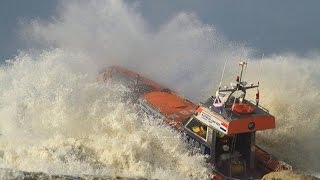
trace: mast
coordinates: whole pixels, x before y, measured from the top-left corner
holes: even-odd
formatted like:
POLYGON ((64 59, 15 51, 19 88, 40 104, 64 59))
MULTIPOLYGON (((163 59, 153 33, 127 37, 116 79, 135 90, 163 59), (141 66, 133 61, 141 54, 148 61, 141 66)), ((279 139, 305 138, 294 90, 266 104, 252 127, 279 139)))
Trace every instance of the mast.
POLYGON ((242 60, 239 64, 241 67, 240 75, 239 79, 239 83, 243 82, 242 81, 243 70, 246 65, 247 67, 247 63, 243 61, 242 60))

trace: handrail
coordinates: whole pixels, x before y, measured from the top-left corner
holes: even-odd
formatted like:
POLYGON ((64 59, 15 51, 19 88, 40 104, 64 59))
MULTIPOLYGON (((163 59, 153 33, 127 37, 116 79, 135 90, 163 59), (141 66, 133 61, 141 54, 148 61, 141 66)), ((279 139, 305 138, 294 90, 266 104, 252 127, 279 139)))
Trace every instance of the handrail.
MULTIPOLYGON (((260 105, 257 106, 269 113, 269 110, 264 107, 260 105)), ((251 100, 248 101, 251 102, 253 104, 255 104, 255 102, 251 100)))

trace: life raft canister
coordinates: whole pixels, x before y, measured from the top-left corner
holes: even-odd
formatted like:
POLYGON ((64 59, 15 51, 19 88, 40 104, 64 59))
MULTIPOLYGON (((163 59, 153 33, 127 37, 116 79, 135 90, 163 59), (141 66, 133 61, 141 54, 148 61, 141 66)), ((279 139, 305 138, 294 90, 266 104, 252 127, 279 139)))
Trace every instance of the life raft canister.
POLYGON ((232 105, 232 111, 233 111, 240 114, 249 114, 253 113, 254 109, 253 107, 247 104, 241 103, 236 103, 232 105))

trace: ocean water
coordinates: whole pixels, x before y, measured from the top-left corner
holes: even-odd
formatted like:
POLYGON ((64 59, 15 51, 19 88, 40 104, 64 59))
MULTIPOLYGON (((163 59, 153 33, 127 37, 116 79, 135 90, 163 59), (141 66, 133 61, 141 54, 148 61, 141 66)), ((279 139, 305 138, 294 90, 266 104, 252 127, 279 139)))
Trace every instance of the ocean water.
MULTIPOLYGON (((199 102, 215 92, 221 78, 224 64, 226 69, 221 82, 228 85, 230 81, 234 81, 239 71, 237 64, 239 60, 249 61, 245 77, 248 82, 260 82, 260 104, 270 110, 276 117, 276 129, 258 133, 258 144, 279 158, 284 160, 299 170, 311 174, 320 173, 320 143, 319 82, 320 55, 316 52, 300 57, 292 53, 257 58, 253 56, 254 48, 249 48, 239 43, 229 42, 211 25, 204 24, 193 14, 181 12, 154 31, 150 29, 137 7, 118 0, 90 1, 73 1, 61 2, 57 10, 57 15, 50 21, 29 20, 20 31, 31 48, 27 50, 20 50, 16 57, 5 62, 0 68, 0 167, 28 171, 40 171, 51 174, 61 174, 78 175, 87 174, 117 176, 139 176, 163 179, 202 179, 207 177, 211 170, 205 162, 205 157, 199 154, 192 154, 179 135, 167 126, 157 123, 150 117, 139 117, 134 107, 122 97, 129 90, 117 84, 97 83, 96 76, 103 67, 116 64, 124 66, 165 85, 194 102, 199 102)), ((247 96, 254 98, 255 91, 247 96)))

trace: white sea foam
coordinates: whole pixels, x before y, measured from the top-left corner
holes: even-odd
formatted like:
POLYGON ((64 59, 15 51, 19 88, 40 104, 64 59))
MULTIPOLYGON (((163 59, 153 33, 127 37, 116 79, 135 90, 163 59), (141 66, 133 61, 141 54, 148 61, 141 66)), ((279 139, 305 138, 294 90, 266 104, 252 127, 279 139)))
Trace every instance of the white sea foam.
POLYGON ((0 89, 1 99, 0 121, 2 134, 0 144, 1 155, 0 164, 1 168, 10 168, 29 171, 40 171, 52 174, 63 174, 80 175, 78 174, 141 176, 165 179, 181 179, 193 177, 200 177, 205 178, 209 171, 205 163, 204 157, 199 155, 191 156, 178 134, 168 127, 154 123, 148 123, 151 119, 146 120, 142 117, 138 117, 131 103, 127 104, 125 100, 121 101, 122 95, 129 90, 118 85, 106 84, 100 84, 86 74, 82 74, 78 72, 73 72, 70 60, 75 59, 79 60, 79 65, 87 65, 82 63, 80 55, 73 55, 59 50, 55 50, 35 56, 27 55, 20 55, 6 66, 1 67, 0 83, 4 85, 0 89))
MULTIPOLYGON (((259 68, 260 64, 256 63, 252 67, 261 70, 262 78, 261 76, 262 85, 260 93, 262 95, 261 102, 264 105, 276 116, 276 129, 259 134, 261 138, 260 144, 264 144, 268 151, 287 161, 299 169, 308 172, 320 172, 320 161, 319 154, 320 148, 319 144, 320 140, 320 122, 319 124, 320 115, 318 108, 320 104, 320 98, 319 94, 320 84, 319 78, 320 74, 318 70, 320 67, 320 61, 319 56, 307 57, 299 57, 292 55, 288 55, 284 57, 279 56, 267 58, 261 63, 262 68, 259 68)), ((251 74, 254 78, 253 73, 258 73, 255 69, 251 74)))
POLYGON ((319 56, 314 54, 304 58, 289 54, 266 57, 262 62, 250 56, 251 50, 240 44, 225 41, 222 35, 217 32, 213 26, 205 25, 193 14, 179 13, 156 31, 150 31, 147 24, 137 9, 119 0, 91 1, 73 1, 61 2, 56 17, 50 22, 34 21, 23 28, 22 32, 29 44, 34 45, 33 50, 22 53, 6 65, 1 65, 0 76, 0 119, 0 167, 13 168, 33 171, 38 170, 50 173, 66 174, 98 174, 144 176, 165 179, 203 178, 209 171, 202 156, 190 156, 176 133, 160 125, 144 123, 137 116, 131 105, 119 100, 126 89, 117 85, 105 84, 98 84, 95 80, 97 73, 102 67, 114 64, 125 66, 174 89, 194 101, 202 100, 213 93, 219 82, 224 62, 228 59, 224 82, 232 81, 239 70, 233 71, 239 59, 246 60, 250 58, 248 71, 246 76, 249 81, 260 81, 261 105, 268 107, 277 118, 277 129, 259 134, 258 142, 264 146, 267 150, 291 163, 298 168, 312 172, 319 172, 320 162, 317 154, 319 150, 319 102, 319 56))

